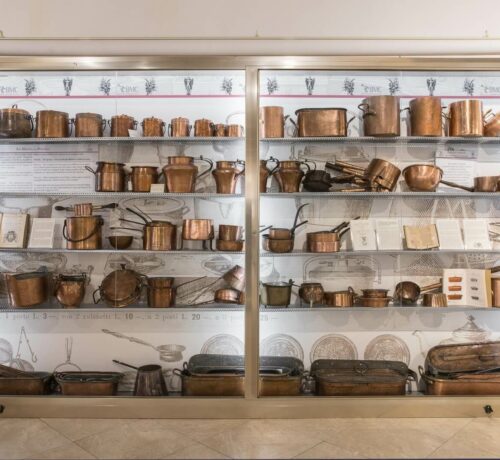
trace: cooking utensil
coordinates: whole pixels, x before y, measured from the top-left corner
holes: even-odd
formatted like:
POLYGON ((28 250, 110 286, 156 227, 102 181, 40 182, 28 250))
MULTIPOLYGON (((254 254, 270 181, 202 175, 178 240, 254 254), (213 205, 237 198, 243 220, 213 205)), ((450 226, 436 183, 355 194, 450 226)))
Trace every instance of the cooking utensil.
POLYGON ((4 365, 0 365, 0 395, 44 395, 49 393, 52 379, 52 374, 47 372, 27 372, 18 370, 4 365))
POLYGON ((300 137, 346 137, 349 124, 356 118, 354 116, 347 122, 347 109, 343 108, 304 108, 296 111, 297 121, 296 123, 291 120, 296 127, 296 134, 300 137))
POLYGON ((212 137, 214 133, 214 124, 211 120, 205 119, 197 119, 199 120, 195 120, 194 127, 194 136, 197 137, 212 137))
POLYGON ((130 179, 132 187, 132 192, 151 192, 151 185, 157 183, 159 178, 158 171, 157 167, 147 166, 132 166, 131 168, 130 179))
POLYGON ((235 194, 236 186, 240 177, 244 174, 245 168, 245 162, 238 160, 236 161, 216 161, 216 168, 211 172, 216 182, 216 193, 225 194, 235 194), (242 170, 235 167, 239 164, 243 165, 242 170))
POLYGON ((227 126, 226 124, 225 135, 227 137, 243 137, 244 134, 244 130, 243 126, 236 124, 228 124, 227 126))
POLYGON ((278 183, 280 192, 287 193, 294 193, 299 192, 301 182, 305 174, 301 167, 302 165, 306 167, 308 173, 311 169, 308 163, 304 161, 286 160, 288 161, 281 161, 274 169, 271 174, 275 177, 278 183))
POLYGON ((90 216, 77 216, 65 218, 63 229, 63 236, 66 241, 66 248, 72 250, 96 250, 102 248, 102 227, 105 223, 101 215, 92 215, 90 216))
MULTIPOLYGON (((182 227, 182 241, 186 240, 191 241, 203 241, 203 249, 205 249, 206 241, 210 241, 210 249, 214 238, 214 234, 213 219, 184 219, 182 227)), ((182 250, 182 244, 181 247, 182 250)))
POLYGON ((55 280, 54 295, 60 304, 66 308, 74 308, 79 307, 85 295, 86 286, 88 282, 86 273, 75 275, 71 275, 59 274, 55 280))
POLYGON ((60 387, 62 395, 69 396, 112 396, 116 395, 118 384, 123 375, 122 373, 112 372, 100 372, 89 371, 85 372, 59 372, 54 374, 56 381, 60 387))
POLYGON ((423 296, 422 306, 427 307, 447 307, 448 305, 447 298, 446 294, 442 293, 424 293, 423 296))
POLYGON ((245 290, 245 269, 239 265, 235 265, 222 276, 222 279, 228 283, 231 288, 241 291, 245 290))
POLYGON ((266 160, 260 160, 259 181, 259 189, 260 193, 266 193, 267 189, 267 183, 268 179, 279 165, 281 163, 276 159, 272 157, 266 160), (276 163, 275 167, 271 171, 267 167, 267 163, 274 162, 276 163))
POLYGON ((134 396, 167 396, 168 393, 161 366, 153 364, 138 367, 116 360, 111 360, 115 363, 136 370, 137 374, 133 392, 134 396))
POLYGON ((277 253, 285 253, 292 252, 294 245, 294 238, 284 239, 273 239, 267 234, 262 235, 262 248, 266 251, 277 253))
POLYGON ((14 104, 11 108, 1 109, 0 112, 0 138, 30 138, 34 127, 33 118, 28 111, 18 108, 18 106, 14 104))
POLYGON ((496 137, 500 136, 500 113, 494 114, 489 111, 484 115, 484 125, 483 132, 484 136, 489 137, 496 137))
POLYGON ((433 137, 438 137, 443 135, 443 116, 442 109, 444 109, 441 102, 441 98, 436 96, 422 96, 411 100, 407 109, 409 113, 410 123, 410 132, 411 136, 433 137))
POLYGON ((224 124, 215 124, 214 127, 213 132, 213 136, 216 137, 225 137, 226 127, 226 125, 224 124))
POLYGON ((309 205, 309 203, 305 203, 297 208, 292 227, 290 229, 282 228, 275 228, 271 227, 269 230, 269 239, 277 240, 281 239, 286 240, 293 239, 295 234, 295 230, 299 227, 307 223, 307 220, 300 223, 298 223, 298 219, 301 211, 305 207, 309 205))
POLYGON ((323 170, 314 170, 306 173, 303 182, 303 188, 310 192, 327 192, 330 188, 332 184, 332 180, 331 175, 327 172, 323 170))
POLYGON ((162 168, 165 179, 165 192, 176 193, 194 193, 195 191, 196 180, 199 179, 209 173, 213 167, 213 163, 212 161, 201 156, 195 160, 203 161, 209 164, 209 168, 201 173, 198 173, 198 168, 194 163, 195 158, 190 156, 170 156, 168 159, 168 164, 162 168))
POLYGON ((243 232, 243 226, 234 225, 220 224, 219 227, 218 236, 219 240, 228 241, 234 241, 241 240, 243 232))
POLYGON ((324 299, 324 290, 321 283, 309 282, 305 282, 300 285, 299 292, 299 296, 302 301, 311 306, 315 304, 319 304, 323 303, 324 299))
POLYGON ((94 170, 88 166, 85 166, 85 169, 95 175, 95 192, 122 192, 126 191, 127 179, 127 174, 125 170, 125 164, 121 163, 117 163, 98 161, 97 164, 97 168, 94 170))
POLYGON ((95 113, 77 113, 75 116, 75 137, 102 137, 107 121, 103 119, 102 115, 95 113))
POLYGON ((35 138, 60 138, 69 137, 71 134, 70 125, 72 128, 72 120, 70 121, 68 113, 59 111, 49 110, 42 110, 36 112, 36 119, 35 138))
POLYGON ((166 125, 164 121, 158 118, 151 117, 149 118, 144 118, 141 124, 143 132, 143 137, 163 137, 165 134, 165 129, 166 125))
POLYGON ((91 215, 93 211, 98 210, 111 209, 115 209, 118 207, 118 203, 111 203, 104 205, 94 205, 91 203, 82 203, 67 207, 61 206, 55 206, 54 209, 58 211, 63 211, 74 212, 76 216, 80 216, 91 215))
MULTIPOLYGON (((349 223, 347 220, 329 231, 310 232, 306 234, 306 247, 309 252, 338 252, 341 248, 341 239, 349 230, 349 223)), ((360 219, 358 217, 353 220, 360 219)))
POLYGON ((233 241, 221 240, 217 239, 216 242, 216 250, 221 251, 236 252, 240 252, 244 250, 244 246, 245 244, 244 240, 237 240, 233 241))
POLYGON ((175 304, 177 288, 205 278, 207 277, 203 276, 186 282, 174 287, 173 285, 175 279, 172 277, 148 277, 146 280, 147 295, 148 307, 153 308, 169 308, 175 304))
POLYGON ((11 308, 20 308, 31 307, 45 303, 48 299, 49 293, 49 273, 46 271, 34 271, 36 272, 18 273, 3 273, 6 286, 7 294, 11 308))
POLYGON ((142 230, 128 227, 112 227, 111 230, 124 229, 141 233, 143 241, 143 249, 151 251, 165 251, 176 250, 177 244, 177 227, 173 224, 167 221, 148 221, 143 218, 146 223, 144 224, 121 218, 119 220, 123 222, 128 222, 142 226, 142 230))
POLYGON ((245 296, 244 292, 231 288, 222 288, 215 291, 214 296, 214 303, 224 303, 244 305, 245 301, 245 296))
POLYGON ((348 290, 340 291, 324 291, 324 301, 325 305, 335 307, 352 307, 356 298, 356 295, 353 289, 349 286, 348 290))
POLYGON ((168 126, 168 135, 171 137, 189 137, 192 126, 189 123, 189 119, 181 117, 176 117, 178 118, 173 118, 168 126))
POLYGON ((129 130, 137 130, 137 121, 133 117, 126 115, 115 115, 117 116, 112 116, 110 121, 108 121, 110 128, 110 137, 129 137, 129 130))
POLYGON ((468 137, 472 137, 483 136, 484 122, 482 100, 467 99, 450 103, 449 108, 449 113, 447 117, 449 126, 449 136, 468 137))
POLYGON ((388 290, 386 289, 362 289, 362 297, 369 298, 386 298, 387 296, 388 290))
POLYGON ((135 302, 140 298, 143 282, 142 275, 130 269, 126 269, 123 263, 121 269, 115 270, 107 275, 103 280, 100 286, 94 291, 93 296, 95 305, 103 299, 108 306, 118 308, 124 307, 135 302), (96 300, 96 295, 99 291, 100 298, 96 300))
POLYGON ((392 297, 358 297, 357 299, 362 307, 378 308, 387 307, 392 299, 392 297))
POLYGON ((260 138, 284 138, 284 127, 288 116, 284 116, 284 109, 280 106, 266 106, 260 108, 260 138))
POLYGON ((358 107, 363 113, 363 117, 364 136, 400 136, 400 104, 398 96, 371 96, 364 99, 358 107))
POLYGON ((292 290, 292 286, 296 286, 291 278, 288 282, 272 282, 262 283, 264 288, 266 298, 264 302, 266 306, 277 307, 287 307, 290 303, 292 290))
POLYGON ((133 241, 133 236, 127 235, 110 235, 112 236, 108 236, 108 240, 111 246, 116 249, 118 250, 122 250, 126 249, 130 247, 133 241))
POLYGON ((415 283, 410 281, 399 282, 395 287, 394 292, 394 299, 404 305, 408 305, 413 304, 417 301, 421 293, 441 288, 443 284, 440 282, 425 286, 421 288, 415 283))

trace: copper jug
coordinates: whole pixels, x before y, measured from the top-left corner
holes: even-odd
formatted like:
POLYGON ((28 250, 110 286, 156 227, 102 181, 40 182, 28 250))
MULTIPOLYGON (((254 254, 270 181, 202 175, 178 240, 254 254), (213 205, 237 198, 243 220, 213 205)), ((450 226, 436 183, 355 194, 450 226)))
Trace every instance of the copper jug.
POLYGON ((226 129, 226 125, 224 124, 215 124, 214 127, 213 132, 213 136, 216 137, 225 137, 226 129))
POLYGON ((484 127, 482 100, 475 100, 469 99, 451 103, 449 107, 448 122, 449 120, 449 136, 468 137, 473 137, 482 136, 484 127))
POLYGON ((245 170, 244 162, 237 160, 236 162, 230 161, 216 161, 216 168, 211 172, 216 182, 216 193, 225 194, 234 194, 238 180, 245 170), (237 169, 238 164, 243 164, 243 169, 237 169))
POLYGON ((301 165, 305 165, 309 173, 310 169, 309 165, 305 162, 292 160, 294 161, 282 161, 274 170, 273 174, 278 183, 280 192, 291 193, 299 192, 300 185, 305 173, 301 168, 301 165))
POLYGON ((42 110, 37 112, 36 117, 36 122, 35 137, 40 138, 61 138, 68 137, 71 135, 71 131, 70 127, 73 120, 70 121, 68 113, 51 110, 42 110))
POLYGON ((110 135, 112 137, 129 137, 129 130, 135 130, 137 127, 137 121, 133 117, 126 115, 117 115, 113 116, 109 122, 111 128, 110 135))
POLYGON ((283 107, 279 106, 268 106, 260 108, 260 138, 284 138, 284 130, 285 122, 288 116, 284 117, 284 111, 283 107))
POLYGON ((66 241, 66 248, 72 250, 94 250, 102 248, 102 226, 104 225, 104 221, 102 217, 98 215, 82 216, 66 217, 63 228, 63 236, 66 241))
POLYGON ((69 275, 59 274, 55 280, 54 295, 60 304, 65 308, 75 308, 80 306, 85 294, 86 286, 88 283, 87 275, 83 273, 78 275, 69 275))
POLYGON ((173 118, 168 126, 168 133, 170 137, 190 137, 191 125, 189 125, 189 119, 181 117, 173 118))
POLYGON ((409 111, 410 125, 410 136, 435 137, 443 136, 443 116, 442 109, 444 108, 441 103, 441 98, 434 96, 422 96, 411 100, 407 109, 409 111))
POLYGON ((400 136, 400 104, 398 96, 371 96, 364 99, 357 107, 363 112, 362 119, 363 117, 364 136, 400 136))
POLYGON ((214 134, 214 126, 215 126, 211 120, 205 119, 200 119, 195 121, 194 126, 194 136, 197 137, 212 137, 214 134))
POLYGON ((198 175, 198 168, 194 163, 194 158, 190 156, 170 156, 168 159, 168 164, 162 168, 163 173, 165 177, 165 192, 176 193, 194 193, 195 191, 196 180, 212 171, 213 163, 211 160, 200 157, 198 159, 209 163, 209 168, 198 175))
POLYGON ((165 134, 165 126, 166 126, 164 121, 158 118, 151 117, 149 118, 144 118, 141 124, 143 131, 143 137, 163 137, 165 134))
POLYGON ((106 124, 106 120, 104 120, 100 114, 94 113, 77 113, 75 116, 75 137, 102 137, 106 124))
POLYGON ((267 189, 267 183, 268 179, 279 166, 280 162, 276 159, 271 157, 267 160, 260 160, 259 187, 260 193, 266 193, 267 189), (275 162, 276 166, 271 170, 267 168, 267 162, 275 162))
POLYGON ((131 172, 130 177, 132 189, 133 192, 151 192, 151 185, 157 183, 159 177, 157 168, 152 166, 131 166, 131 172))
POLYGON ((127 174, 124 168, 126 166, 122 163, 115 163, 98 161, 96 170, 95 171, 91 168, 85 165, 85 169, 95 175, 95 192, 124 192, 126 189, 127 174))

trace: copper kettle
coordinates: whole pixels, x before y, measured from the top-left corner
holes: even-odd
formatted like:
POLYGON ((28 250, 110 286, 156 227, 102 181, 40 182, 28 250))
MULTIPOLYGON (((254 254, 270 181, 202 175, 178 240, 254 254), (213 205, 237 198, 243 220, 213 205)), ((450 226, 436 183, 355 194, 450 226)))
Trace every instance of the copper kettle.
POLYGON ((214 166, 212 161, 201 156, 197 159, 209 163, 209 168, 208 169, 199 174, 198 173, 198 168, 194 163, 195 158, 188 156, 170 156, 168 159, 168 164, 162 168, 163 173, 165 177, 165 192, 176 193, 194 193, 195 191, 196 180, 210 172, 214 166))
POLYGON ((216 182, 216 192, 222 194, 234 194, 238 180, 245 170, 245 163, 240 160, 234 161, 216 161, 216 168, 211 172, 216 182), (239 164, 243 165, 243 169, 239 169, 235 166, 239 164))

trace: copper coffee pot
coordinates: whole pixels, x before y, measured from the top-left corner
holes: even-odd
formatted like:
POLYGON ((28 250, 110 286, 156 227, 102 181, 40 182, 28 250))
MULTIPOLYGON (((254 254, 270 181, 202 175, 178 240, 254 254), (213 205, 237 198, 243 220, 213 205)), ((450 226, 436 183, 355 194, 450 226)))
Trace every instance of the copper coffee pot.
POLYGON ((268 179, 279 166, 280 161, 272 157, 266 160, 260 160, 259 185, 259 189, 260 193, 266 193, 267 189, 267 183, 268 179), (267 163, 274 162, 276 163, 275 167, 271 170, 267 168, 267 163))
POLYGON ((285 123, 289 116, 284 116, 284 109, 280 106, 268 106, 260 108, 260 138, 284 138, 284 129, 285 123))
POLYGON ((245 170, 245 163, 238 159, 236 162, 230 161, 216 161, 216 168, 211 172, 216 182, 216 193, 225 194, 234 194, 238 180, 245 170), (239 163, 244 166, 241 170, 236 167, 239 163))
POLYGON ((109 122, 111 128, 110 133, 110 137, 129 137, 129 130, 135 130, 137 127, 137 121, 133 117, 126 115, 117 115, 113 116, 109 122))
POLYGON ((151 192, 151 185, 157 183, 159 177, 157 168, 152 166, 132 166, 131 169, 130 178, 133 192, 151 192))
POLYGON ((300 188, 300 185, 305 173, 301 168, 302 165, 306 166, 308 173, 311 169, 306 161, 286 160, 288 161, 281 161, 273 171, 272 173, 278 182, 280 192, 291 193, 299 192, 300 188))
POLYGON ((189 119, 181 117, 176 117, 178 118, 173 118, 168 126, 168 135, 171 137, 189 137, 192 126, 189 123, 189 119))
POLYGON ((205 119, 197 119, 199 120, 195 120, 194 127, 194 136, 197 137, 212 137, 214 134, 214 124, 211 120, 205 119))
POLYGON ((35 137, 40 138, 59 138, 70 137, 72 125, 73 120, 70 120, 68 113, 59 111, 49 110, 41 110, 36 113, 36 122, 35 137))
POLYGON ((165 177, 165 192, 176 193, 194 193, 195 191, 196 180, 208 174, 212 169, 213 165, 212 161, 201 156, 197 159, 205 162, 209 164, 209 168, 198 175, 198 168, 194 163, 195 158, 188 156, 172 156, 168 158, 168 164, 162 168, 163 173, 165 177))
POLYGON ((148 118, 144 118, 141 124, 143 131, 143 137, 163 137, 165 134, 165 126, 166 126, 164 121, 158 118, 152 117, 148 118))
POLYGON ((408 108, 403 110, 408 110, 410 121, 410 136, 435 137, 443 136, 443 116, 442 109, 446 108, 442 106, 441 97, 431 96, 422 96, 411 100, 408 108))
POLYGON ((103 119, 102 115, 95 113, 77 113, 75 116, 75 137, 102 137, 107 121, 103 119))

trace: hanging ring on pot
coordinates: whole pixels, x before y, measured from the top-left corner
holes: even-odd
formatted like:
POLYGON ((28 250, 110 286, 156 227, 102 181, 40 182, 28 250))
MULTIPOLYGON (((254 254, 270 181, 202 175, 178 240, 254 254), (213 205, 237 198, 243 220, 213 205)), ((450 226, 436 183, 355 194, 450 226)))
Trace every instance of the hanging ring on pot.
POLYGON ((76 240, 69 238, 68 234, 67 233, 67 225, 66 221, 64 222, 63 229, 63 237, 64 237, 66 241, 68 241, 72 243, 77 243, 85 241, 89 239, 96 234, 99 230, 100 226, 102 226, 104 223, 103 219, 98 219, 94 228, 91 233, 87 236, 83 238, 76 240))
POLYGON ((204 171, 197 176, 196 178, 198 179, 209 173, 213 168, 213 161, 200 155, 200 156, 198 159, 205 162, 209 164, 209 168, 204 171))
POLYGON ((376 115, 376 112, 371 110, 370 111, 369 104, 367 103, 362 103, 358 105, 358 109, 360 109, 363 113, 362 117, 364 118, 367 116, 372 115, 376 115), (366 108, 363 108, 364 107, 366 108))
POLYGON ((293 137, 298 137, 298 126, 295 120, 293 119, 289 116, 289 119, 292 124, 294 127, 293 137))

